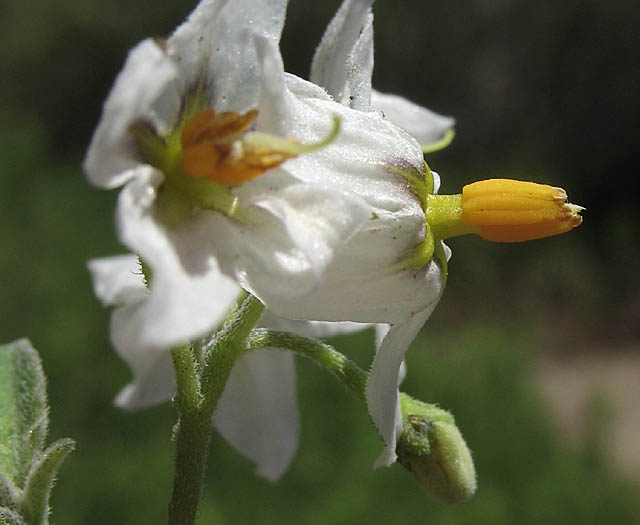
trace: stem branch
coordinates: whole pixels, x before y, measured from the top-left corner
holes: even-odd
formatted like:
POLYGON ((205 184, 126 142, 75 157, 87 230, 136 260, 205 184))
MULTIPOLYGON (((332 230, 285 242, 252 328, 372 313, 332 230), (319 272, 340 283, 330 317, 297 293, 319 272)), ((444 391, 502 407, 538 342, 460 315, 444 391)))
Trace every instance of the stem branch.
POLYGON ((212 430, 212 417, 236 359, 245 351, 245 339, 265 309, 259 300, 250 295, 240 305, 234 308, 221 330, 214 334, 210 342, 198 350, 203 353, 198 360, 191 345, 183 345, 172 350, 176 381, 175 405, 178 412, 178 422, 174 430, 176 448, 172 496, 169 506, 169 525, 194 525, 196 520, 198 507, 202 491, 212 430))
POLYGON ((247 339, 246 344, 247 350, 259 349, 268 347, 286 349, 309 358, 315 363, 335 376, 357 396, 360 401, 366 404, 366 396, 365 392, 368 374, 355 363, 329 345, 320 341, 286 332, 281 332, 264 329, 253 329, 247 339))

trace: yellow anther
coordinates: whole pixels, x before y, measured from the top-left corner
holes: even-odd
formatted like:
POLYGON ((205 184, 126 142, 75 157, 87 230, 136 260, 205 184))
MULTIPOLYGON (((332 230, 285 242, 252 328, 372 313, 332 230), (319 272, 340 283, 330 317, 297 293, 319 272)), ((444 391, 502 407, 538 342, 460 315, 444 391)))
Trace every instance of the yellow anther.
POLYGON ((183 150, 182 161, 183 170, 189 175, 196 178, 210 178, 213 169, 219 165, 221 154, 219 150, 214 145, 207 143, 200 143, 188 147, 183 150))
POLYGON ((278 166, 288 159, 297 156, 298 152, 286 147, 280 147, 283 140, 277 137, 267 140, 263 135, 246 131, 259 114, 255 108, 242 115, 232 112, 217 113, 212 108, 195 114, 185 125, 181 134, 182 156, 182 168, 187 175, 197 178, 205 178, 220 185, 236 185, 249 181, 278 166))
POLYGON ((551 236, 566 232, 580 225, 583 219, 579 214, 584 208, 567 203, 567 194, 563 189, 535 183, 504 179, 491 179, 473 183, 464 187, 462 194, 462 221, 466 226, 477 227, 477 233, 486 240, 501 242, 519 242, 551 236))
POLYGON ((249 127, 258 115, 258 111, 254 109, 242 115, 232 112, 227 112, 217 113, 212 109, 208 109, 200 112, 193 116, 185 125, 182 131, 181 138, 182 147, 184 148, 205 142, 212 143, 218 141, 224 142, 234 135, 241 133, 249 127))

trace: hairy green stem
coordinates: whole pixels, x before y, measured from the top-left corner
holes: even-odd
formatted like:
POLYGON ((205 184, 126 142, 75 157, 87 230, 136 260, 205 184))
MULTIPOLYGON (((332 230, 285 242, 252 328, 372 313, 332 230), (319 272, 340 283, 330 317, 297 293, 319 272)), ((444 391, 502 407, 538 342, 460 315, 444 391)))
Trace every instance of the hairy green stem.
POLYGON ((205 360, 201 377, 204 402, 213 414, 235 361, 245 350, 245 340, 263 313, 264 307, 261 302, 252 295, 248 295, 241 305, 237 307, 231 317, 225 323, 221 330, 214 335, 211 341, 204 349, 205 360))
POLYGON ((180 412, 186 412, 197 408, 201 403, 200 385, 194 352, 192 350, 191 345, 187 344, 172 349, 171 354, 175 371, 176 389, 177 394, 174 399, 174 403, 180 412))
POLYGON ((172 496, 169 506, 169 525, 193 525, 196 519, 198 506, 202 490, 209 445, 212 431, 211 418, 206 416, 205 411, 195 410, 181 413, 179 420, 174 430, 176 445, 174 474, 172 496))
POLYGON ((259 349, 268 347, 286 349, 309 358, 320 367, 330 372, 354 393, 362 402, 366 404, 366 386, 368 374, 355 363, 336 350, 330 345, 316 340, 286 332, 281 332, 264 329, 253 329, 246 341, 247 350, 259 349))
POLYGON ((202 398, 195 358, 190 345, 183 345, 171 351, 174 366, 176 382, 176 395, 174 401, 179 418, 174 430, 174 437, 176 444, 172 495, 169 507, 169 525, 186 525, 195 523, 199 499, 201 493, 209 442, 211 438, 211 423, 205 419, 202 409, 202 398))
MULTIPOLYGON (((246 341, 246 351, 264 348, 278 348, 291 351, 310 359, 317 365, 329 372, 337 378, 356 395, 358 399, 366 405, 366 389, 368 374, 355 363, 326 343, 310 338, 290 333, 259 328, 251 331, 246 341)), ((446 418, 453 419, 450 414, 434 405, 417 401, 407 394, 400 392, 399 397, 404 419, 417 411, 417 405, 420 405, 420 410, 429 412, 429 419, 446 418)), ((402 440, 404 436, 400 436, 398 440, 402 440)))
POLYGON ((263 306, 255 297, 248 295, 240 305, 234 308, 221 330, 214 334, 209 343, 197 350, 202 352, 201 359, 197 359, 192 345, 183 345, 172 350, 176 381, 175 405, 178 412, 178 422, 174 431, 176 447, 172 496, 169 506, 169 525, 191 525, 195 524, 203 483, 212 431, 212 417, 235 361, 245 350, 245 340, 264 310, 263 306))

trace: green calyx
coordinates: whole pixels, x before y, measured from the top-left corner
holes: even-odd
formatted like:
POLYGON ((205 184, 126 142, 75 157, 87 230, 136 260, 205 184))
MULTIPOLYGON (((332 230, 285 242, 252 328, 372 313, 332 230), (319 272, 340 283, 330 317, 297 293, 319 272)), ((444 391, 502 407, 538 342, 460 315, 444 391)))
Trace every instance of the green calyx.
POLYGON ((447 265, 446 258, 441 241, 449 238, 478 232, 478 226, 466 224, 462 221, 462 194, 444 195, 439 195, 434 192, 434 177, 429 167, 425 161, 423 174, 411 166, 392 167, 393 173, 402 177, 409 183, 411 190, 418 199, 425 214, 425 238, 399 266, 403 269, 408 268, 418 270, 424 267, 435 257, 443 269, 446 279, 447 265))
POLYGON ((405 179, 408 183, 412 192, 419 200, 423 210, 425 210, 428 196, 434 192, 434 180, 433 175, 427 163, 424 161, 424 169, 420 171, 412 165, 407 163, 396 165, 389 165, 388 168, 392 173, 405 179))
POLYGON ((411 190, 418 199, 425 214, 425 236, 423 241, 413 249, 412 253, 399 264, 400 269, 411 269, 418 270, 424 267, 435 257, 442 268, 446 280, 447 264, 444 249, 439 241, 443 239, 441 230, 433 227, 430 219, 431 207, 435 197, 440 197, 434 194, 435 186, 433 174, 426 162, 424 162, 424 169, 422 173, 412 166, 392 166, 393 173, 402 177, 409 183, 411 190))

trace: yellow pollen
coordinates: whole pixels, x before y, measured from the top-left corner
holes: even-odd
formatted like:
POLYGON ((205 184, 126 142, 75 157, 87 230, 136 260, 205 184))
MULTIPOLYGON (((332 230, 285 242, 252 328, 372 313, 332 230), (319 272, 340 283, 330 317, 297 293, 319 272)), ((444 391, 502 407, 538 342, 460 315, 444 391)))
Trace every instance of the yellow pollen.
POLYGON ((491 179, 473 183, 464 187, 462 194, 462 223, 478 228, 478 234, 486 240, 500 242, 518 242, 542 238, 567 232, 581 224, 582 218, 579 214, 584 208, 567 203, 567 194, 563 189, 536 183, 504 179, 491 179))
POLYGON ((277 147, 282 139, 272 141, 273 147, 263 143, 258 146, 256 140, 250 140, 247 130, 258 116, 258 111, 254 109, 241 115, 233 112, 224 112, 218 113, 211 108, 195 114, 185 125, 181 134, 182 156, 182 168, 187 175, 197 178, 205 178, 220 185, 237 185, 251 180, 278 166, 288 159, 298 155, 289 149, 277 147))

